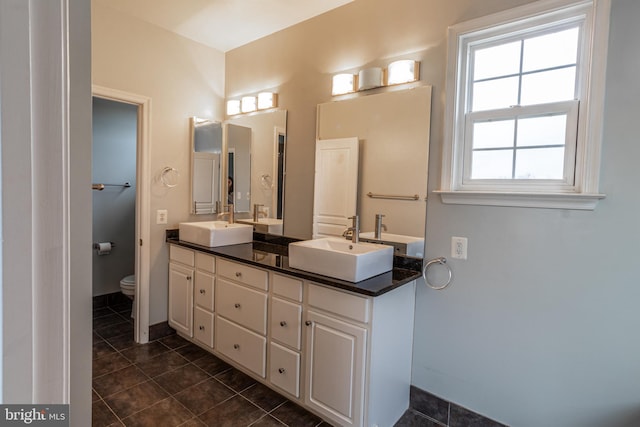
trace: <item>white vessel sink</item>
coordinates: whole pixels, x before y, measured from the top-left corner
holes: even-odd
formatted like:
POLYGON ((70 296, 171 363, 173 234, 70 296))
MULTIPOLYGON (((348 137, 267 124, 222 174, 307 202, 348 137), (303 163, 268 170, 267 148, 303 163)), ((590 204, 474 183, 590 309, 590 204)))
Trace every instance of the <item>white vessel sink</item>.
POLYGON ((318 239, 289 243, 289 266, 298 269, 352 282, 358 282, 392 270, 394 250, 391 246, 362 242, 356 243, 336 237, 318 239))
POLYGON ((424 238, 422 238, 411 236, 388 233, 383 232, 380 239, 375 239, 374 236, 375 236, 374 232, 365 232, 359 234, 360 238, 370 242, 379 242, 379 243, 392 245, 396 247, 399 253, 410 256, 419 257, 423 257, 424 253, 424 238))
POLYGON ((283 235, 283 220, 274 218, 260 218, 257 222, 252 219, 241 219, 235 220, 239 223, 252 225, 256 232, 278 235, 283 235))
POLYGON ((253 242, 253 228, 251 225, 234 223, 231 224, 226 221, 203 221, 201 222, 193 222, 179 223, 179 238, 183 241, 209 247, 215 247, 253 242))

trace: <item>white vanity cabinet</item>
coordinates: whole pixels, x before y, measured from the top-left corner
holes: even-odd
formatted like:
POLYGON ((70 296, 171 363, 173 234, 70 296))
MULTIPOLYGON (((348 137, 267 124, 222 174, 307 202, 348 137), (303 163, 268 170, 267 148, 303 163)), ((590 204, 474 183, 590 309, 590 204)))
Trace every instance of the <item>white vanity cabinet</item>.
POLYGON ((262 378, 266 378, 266 359, 267 349, 266 345, 268 273, 263 270, 227 260, 218 259, 215 308, 217 317, 216 322, 215 345, 216 350, 262 378))
POLYGON ((193 315, 192 311, 193 307, 193 282, 195 270, 195 255, 194 251, 176 246, 170 244, 169 251, 169 299, 168 322, 171 327, 189 337, 193 337, 193 315))
POLYGON ((372 427, 392 426, 409 406, 413 325, 415 297, 415 280, 375 297, 307 281, 288 274, 284 271, 272 271, 180 246, 171 243, 169 270, 169 324, 184 337, 222 358, 251 376, 337 426, 372 427))
POLYGON ((410 387, 415 281, 374 298, 354 294, 316 284, 308 284, 308 308, 306 312, 305 385, 305 405, 340 426, 392 426, 408 408, 410 387))

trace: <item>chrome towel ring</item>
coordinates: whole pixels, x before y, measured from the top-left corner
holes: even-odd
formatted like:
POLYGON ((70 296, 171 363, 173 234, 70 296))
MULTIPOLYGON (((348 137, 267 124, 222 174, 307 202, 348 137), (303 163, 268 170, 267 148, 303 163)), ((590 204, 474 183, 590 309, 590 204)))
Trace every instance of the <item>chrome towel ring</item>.
POLYGON ((450 267, 446 263, 446 257, 438 257, 427 262, 423 269, 423 278, 426 284, 431 288, 435 290, 442 290, 449 286, 451 282, 452 278, 452 271, 450 267), (430 283, 427 277, 427 271, 429 267, 434 264, 438 264, 443 265, 447 268, 448 272, 448 278, 445 284, 439 286, 435 286, 430 283))

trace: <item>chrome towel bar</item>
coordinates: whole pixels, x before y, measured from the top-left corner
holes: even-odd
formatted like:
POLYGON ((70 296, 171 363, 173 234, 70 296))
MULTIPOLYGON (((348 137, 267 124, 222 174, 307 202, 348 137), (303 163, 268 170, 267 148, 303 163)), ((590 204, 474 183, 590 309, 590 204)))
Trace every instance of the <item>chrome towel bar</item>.
POLYGON ((375 194, 371 192, 367 192, 367 196, 371 198, 384 199, 406 200, 419 200, 419 195, 417 194, 411 196, 399 195, 391 195, 375 194))
POLYGON ((118 187, 122 187, 127 188, 131 187, 131 184, 127 182, 123 183, 125 184, 102 184, 104 183, 96 184, 92 184, 92 190, 102 191, 103 190, 108 186, 118 187))

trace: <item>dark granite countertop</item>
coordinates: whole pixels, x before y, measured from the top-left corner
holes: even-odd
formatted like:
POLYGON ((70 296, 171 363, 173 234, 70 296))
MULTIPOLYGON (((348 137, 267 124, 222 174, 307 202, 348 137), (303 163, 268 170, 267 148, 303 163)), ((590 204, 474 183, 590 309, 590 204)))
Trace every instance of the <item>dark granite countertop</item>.
POLYGON ((254 233, 254 241, 250 243, 211 248, 182 241, 174 234, 167 232, 167 242, 221 257, 293 276, 314 282, 373 297, 381 295, 421 277, 422 259, 410 257, 394 256, 394 267, 392 271, 355 283, 320 275, 289 267, 288 254, 288 243, 297 240, 283 237, 254 233))

